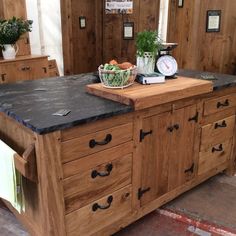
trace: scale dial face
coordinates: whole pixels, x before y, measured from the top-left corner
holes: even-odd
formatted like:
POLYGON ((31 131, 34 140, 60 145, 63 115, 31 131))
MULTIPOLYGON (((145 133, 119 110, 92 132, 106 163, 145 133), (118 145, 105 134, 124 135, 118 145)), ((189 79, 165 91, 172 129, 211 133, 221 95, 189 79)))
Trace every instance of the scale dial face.
POLYGON ((177 62, 172 56, 168 55, 163 55, 165 56, 162 56, 158 59, 156 64, 158 71, 162 74, 166 76, 172 76, 177 73, 178 67, 177 62))

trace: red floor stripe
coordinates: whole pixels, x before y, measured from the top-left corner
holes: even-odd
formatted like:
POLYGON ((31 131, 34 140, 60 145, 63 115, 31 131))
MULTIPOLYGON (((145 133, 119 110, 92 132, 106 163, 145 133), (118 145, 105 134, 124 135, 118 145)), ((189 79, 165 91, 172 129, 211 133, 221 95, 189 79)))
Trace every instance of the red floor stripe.
POLYGON ((169 210, 160 209, 158 210, 160 214, 167 216, 171 218, 187 224, 189 224, 200 229, 204 230, 217 235, 224 236, 236 236, 236 230, 213 224, 213 223, 202 220, 195 220, 188 217, 187 215, 169 210))

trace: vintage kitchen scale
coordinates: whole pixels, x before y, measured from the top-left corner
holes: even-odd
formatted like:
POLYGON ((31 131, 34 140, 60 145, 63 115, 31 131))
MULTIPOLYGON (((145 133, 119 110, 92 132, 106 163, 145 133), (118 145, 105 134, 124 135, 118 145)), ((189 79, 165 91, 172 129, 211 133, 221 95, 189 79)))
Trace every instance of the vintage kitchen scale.
POLYGON ((161 73, 162 75, 166 76, 166 79, 171 79, 176 78, 176 75, 178 70, 178 66, 177 62, 173 56, 171 54, 172 50, 176 48, 179 45, 176 43, 163 43, 163 48, 159 51, 158 56, 156 62, 155 68, 155 72, 161 73))

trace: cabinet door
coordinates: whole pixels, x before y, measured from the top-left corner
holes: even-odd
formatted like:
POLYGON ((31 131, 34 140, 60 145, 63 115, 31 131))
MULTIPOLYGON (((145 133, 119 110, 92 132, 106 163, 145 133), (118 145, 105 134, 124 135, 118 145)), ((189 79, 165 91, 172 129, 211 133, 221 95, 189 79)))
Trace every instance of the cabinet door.
POLYGON ((172 126, 176 126, 171 134, 171 145, 168 149, 169 156, 168 185, 168 192, 174 189, 177 187, 182 185, 194 177, 195 170, 194 151, 195 138, 197 122, 193 120, 189 120, 197 114, 196 107, 195 105, 184 108, 180 109, 173 113, 172 118, 172 126))
POLYGON ((194 150, 195 134, 197 122, 189 119, 196 115, 196 105, 177 110, 173 113, 168 112, 163 114, 146 118, 143 121, 143 132, 153 132, 149 135, 145 136, 140 145, 142 145, 142 184, 141 189, 144 193, 141 198, 141 206, 182 185, 194 177, 194 150))

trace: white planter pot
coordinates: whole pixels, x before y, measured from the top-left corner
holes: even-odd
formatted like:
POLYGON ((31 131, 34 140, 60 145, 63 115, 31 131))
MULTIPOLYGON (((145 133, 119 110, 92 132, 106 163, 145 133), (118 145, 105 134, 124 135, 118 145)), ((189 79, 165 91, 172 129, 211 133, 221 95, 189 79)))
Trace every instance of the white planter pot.
POLYGON ((16 55, 18 51, 18 47, 17 44, 13 45, 9 44, 5 44, 4 46, 3 44, 2 55, 3 53, 3 58, 6 59, 15 59, 16 55))
POLYGON ((143 57, 139 57, 138 55, 137 60, 137 69, 138 73, 143 74, 149 74, 154 72, 155 64, 155 57, 149 52, 145 52, 143 57))

